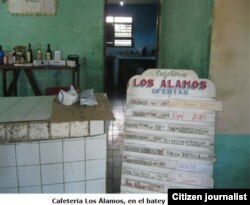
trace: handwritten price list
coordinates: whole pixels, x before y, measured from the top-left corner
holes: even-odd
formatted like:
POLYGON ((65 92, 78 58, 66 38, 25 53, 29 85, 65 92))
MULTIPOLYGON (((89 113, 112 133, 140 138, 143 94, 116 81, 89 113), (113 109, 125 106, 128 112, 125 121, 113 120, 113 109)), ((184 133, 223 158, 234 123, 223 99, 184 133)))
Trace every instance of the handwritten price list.
POLYGON ((216 157, 214 151, 215 117, 215 112, 222 110, 222 103, 215 100, 215 89, 213 83, 206 79, 199 79, 194 71, 182 70, 154 69, 149 71, 145 71, 142 75, 131 78, 128 84, 126 109, 125 138, 123 148, 121 187, 121 193, 167 193, 169 188, 213 188, 213 164, 216 157))

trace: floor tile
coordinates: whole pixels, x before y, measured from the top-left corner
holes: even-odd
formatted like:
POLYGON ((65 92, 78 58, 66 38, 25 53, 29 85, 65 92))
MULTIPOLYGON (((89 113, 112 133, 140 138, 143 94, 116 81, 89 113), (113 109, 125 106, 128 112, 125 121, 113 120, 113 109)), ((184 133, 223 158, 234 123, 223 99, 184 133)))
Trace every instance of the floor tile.
POLYGON ((115 121, 111 121, 109 126, 108 139, 108 147, 107 174, 107 181, 106 185, 107 189, 107 193, 120 193, 121 170, 122 160, 122 149, 124 138, 124 130, 125 114, 124 116, 126 101, 124 93, 119 92, 115 91, 108 94, 113 113, 116 119, 115 121))

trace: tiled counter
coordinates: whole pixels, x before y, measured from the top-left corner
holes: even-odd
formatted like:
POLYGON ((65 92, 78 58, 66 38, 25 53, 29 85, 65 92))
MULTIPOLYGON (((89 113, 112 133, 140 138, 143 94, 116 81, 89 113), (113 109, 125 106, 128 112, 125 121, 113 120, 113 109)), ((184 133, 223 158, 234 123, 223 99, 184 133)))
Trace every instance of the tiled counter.
MULTIPOLYGON (((44 120, 34 121, 36 120, 24 121, 21 119, 17 122, 6 122, 0 117, 1 122, 0 127, 0 193, 106 193, 106 171, 107 149, 107 140, 105 126, 105 120, 92 120, 54 123, 49 120, 44 120)), ((3 106, 0 110, 0 116, 4 116, 3 106)))

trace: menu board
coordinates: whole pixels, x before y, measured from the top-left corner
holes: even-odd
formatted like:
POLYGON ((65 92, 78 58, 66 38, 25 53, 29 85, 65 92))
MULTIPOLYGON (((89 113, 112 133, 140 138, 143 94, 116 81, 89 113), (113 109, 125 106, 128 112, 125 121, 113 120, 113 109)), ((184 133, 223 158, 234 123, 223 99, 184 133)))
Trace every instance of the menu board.
POLYGON ((125 137, 123 147, 122 166, 121 189, 121 193, 167 193, 169 188, 213 188, 213 164, 216 158, 214 151, 215 119, 215 111, 222 111, 222 102, 216 101, 216 94, 214 85, 209 79, 199 79, 195 71, 189 70, 150 69, 145 71, 142 75, 136 75, 129 80, 127 91, 125 119, 125 137))
POLYGON ((9 11, 13 14, 32 15, 54 15, 56 14, 57 0, 8 0, 8 7, 9 11))

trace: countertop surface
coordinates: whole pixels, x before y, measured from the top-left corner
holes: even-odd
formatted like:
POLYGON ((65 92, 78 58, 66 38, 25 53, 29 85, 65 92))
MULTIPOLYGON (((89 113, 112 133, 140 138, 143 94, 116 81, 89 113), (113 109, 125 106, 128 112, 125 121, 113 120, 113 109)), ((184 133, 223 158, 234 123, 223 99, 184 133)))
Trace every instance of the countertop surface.
POLYGON ((157 58, 154 56, 148 56, 134 55, 116 55, 115 57, 118 59, 124 60, 122 59, 126 60, 124 59, 131 60, 129 59, 134 60, 138 59, 141 60, 154 60, 157 58))
POLYGON ((0 100, 0 123, 11 122, 29 121, 42 120, 47 120, 50 118, 52 109, 52 103, 55 97, 56 96, 31 96, 29 97, 1 97, 0 100))
POLYGON ((40 96, 18 97, 0 97, 0 123, 14 122, 37 121, 43 121, 48 120, 52 122, 67 122, 76 121, 99 120, 115 120, 111 109, 109 103, 106 93, 100 93, 95 95, 99 105, 88 107, 90 106, 80 106, 79 102, 76 103, 70 106, 65 106, 60 104, 55 96, 40 96))
POLYGON ((154 56, 144 56, 136 54, 123 55, 119 54, 120 55, 110 55, 106 57, 111 58, 113 58, 119 60, 154 60, 157 58, 154 56))

